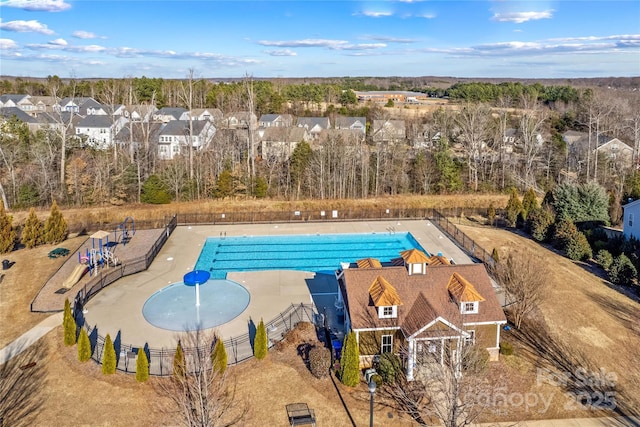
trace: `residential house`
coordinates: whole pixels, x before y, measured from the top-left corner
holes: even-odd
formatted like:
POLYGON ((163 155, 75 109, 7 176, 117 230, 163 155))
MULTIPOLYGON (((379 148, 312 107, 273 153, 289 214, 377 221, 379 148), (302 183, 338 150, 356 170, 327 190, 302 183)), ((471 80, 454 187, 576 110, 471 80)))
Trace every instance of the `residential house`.
POLYGON ((0 107, 0 118, 2 118, 2 122, 10 120, 14 118, 26 124, 31 132, 35 132, 41 127, 37 119, 21 109, 15 105, 10 107, 0 107))
POLYGON ((324 145, 331 144, 333 142, 338 141, 348 147, 354 147, 363 143, 365 139, 363 134, 359 130, 341 129, 326 129, 321 132, 313 143, 313 148, 324 145))
POLYGON ((218 124, 223 118, 223 114, 221 110, 215 108, 213 109, 195 109, 186 112, 181 116, 180 120, 188 120, 191 118, 194 120, 205 120, 213 122, 214 124, 218 124))
POLYGON ((286 161, 293 152, 298 144, 303 141, 309 142, 312 138, 304 127, 270 127, 265 129, 260 140, 261 157, 264 159, 277 159, 281 161, 286 161))
POLYGON ((317 140, 323 130, 331 129, 329 117, 299 117, 297 121, 297 127, 304 127, 308 131, 312 138, 312 139, 317 140))
POLYGON ((640 199, 634 201, 632 200, 628 203, 623 206, 623 235, 627 240, 632 238, 640 240, 640 199))
POLYGON ((214 137, 216 132, 216 129, 212 122, 205 121, 172 120, 164 124, 158 133, 157 148, 158 146, 158 158, 165 160, 170 160, 179 155, 187 154, 190 145, 195 150, 200 150, 206 148, 214 137), (192 127, 193 134, 189 133, 192 127))
POLYGON ((405 120, 381 120, 375 119, 373 122, 372 138, 375 143, 395 143, 405 141, 406 135, 405 120))
POLYGON ((595 148, 599 158, 604 158, 608 164, 612 169, 611 171, 614 173, 624 169, 627 169, 631 167, 633 163, 633 148, 617 138, 613 138, 595 148))
POLYGON ((86 145, 99 150, 110 148, 114 142, 114 137, 120 130, 128 120, 121 116, 94 115, 90 114, 80 120, 77 125, 75 134, 79 137, 84 136, 86 140, 86 145))
POLYGON ((462 345, 474 343, 488 351, 492 361, 498 359, 501 327, 507 322, 484 264, 453 265, 443 256, 431 256, 417 249, 410 249, 401 253, 399 258, 384 266, 377 259, 365 259, 339 271, 337 275, 340 291, 338 305, 345 306, 345 329, 355 332, 359 347, 361 367, 370 366, 377 355, 390 352, 402 355, 408 379, 412 380, 424 360, 443 362, 446 357, 458 357, 462 345))
POLYGON ((35 109, 35 107, 31 99, 30 100, 31 96, 26 94, 4 94, 0 96, 0 108, 16 107, 23 111, 28 113, 35 109))
POLYGON ((254 113, 244 112, 230 112, 223 120, 221 126, 225 128, 234 129, 248 129, 250 128, 255 130, 257 127, 257 118, 254 113))
POLYGON ((139 104, 137 105, 131 105, 125 106, 122 111, 122 115, 126 118, 132 121, 137 122, 150 122, 153 117, 153 114, 159 110, 155 106, 147 104, 139 104))
POLYGON ((366 135, 366 117, 349 117, 339 116, 335 118, 334 129, 347 129, 356 130, 362 133, 362 135, 366 135))
POLYGON ((56 104, 52 107, 56 111, 61 111, 75 113, 85 117, 88 113, 87 111, 98 109, 103 107, 102 105, 94 99, 89 97, 66 97, 61 100, 56 104))
POLYGON ((158 122, 167 123, 174 120, 180 120, 183 114, 187 112, 187 109, 178 107, 164 107, 154 112, 152 116, 152 120, 158 122))
POLYGON ((31 100, 34 106, 34 112, 53 112, 53 106, 57 104, 57 99, 52 96, 31 96, 31 100))
POLYGON ((293 126, 293 116, 289 114, 264 114, 259 118, 258 126, 262 128, 277 127, 289 127, 293 126))
POLYGON ((157 122, 135 121, 128 121, 120 130, 116 135, 114 139, 115 143, 121 146, 129 145, 135 148, 138 147, 149 147, 153 144, 154 145, 158 143, 160 130, 163 128, 164 124, 157 122))

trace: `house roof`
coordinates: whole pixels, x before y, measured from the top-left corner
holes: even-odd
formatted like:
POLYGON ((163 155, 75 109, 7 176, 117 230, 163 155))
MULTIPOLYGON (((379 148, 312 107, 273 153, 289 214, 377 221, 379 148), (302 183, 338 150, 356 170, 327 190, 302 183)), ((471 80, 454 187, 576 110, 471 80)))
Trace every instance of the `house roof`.
POLYGON ((406 267, 396 266, 377 268, 351 268, 343 270, 341 282, 341 290, 350 321, 353 329, 399 327, 407 337, 415 334, 435 319, 440 318, 459 328, 463 325, 484 322, 505 322, 506 318, 496 296, 489 277, 483 264, 429 265, 425 274, 408 274, 406 267), (394 289, 403 305, 398 307, 397 313, 398 317, 394 319, 379 319, 375 305, 369 291, 374 282, 383 283, 383 279, 394 289), (455 282, 462 290, 460 295, 472 294, 471 287, 460 286, 464 284, 471 284, 474 291, 484 299, 479 302, 478 313, 461 314, 459 304, 453 299, 449 289, 452 277, 456 277, 455 282))
POLYGON ((159 133, 161 135, 182 136, 184 137, 188 135, 190 130, 191 125, 193 129, 193 135, 200 135, 205 127, 206 126, 211 124, 207 121, 203 121, 195 120, 191 121, 187 120, 172 120, 166 123, 166 124, 159 133))
POLYGON ((434 255, 430 257, 429 256, 427 263, 427 264, 431 266, 440 265, 450 265, 451 263, 447 258, 441 255, 434 255))
POLYGON ((262 141, 281 142, 298 142, 302 141, 306 139, 307 132, 305 128, 299 127, 269 127, 264 129, 264 133, 261 139, 262 141))
POLYGON ((14 116, 19 120, 25 123, 36 123, 37 121, 35 118, 25 112, 21 109, 17 107, 0 107, 0 116, 4 117, 4 118, 8 119, 14 116))
POLYGON ((330 125, 329 118, 327 117, 299 117, 297 121, 297 125, 302 127, 306 127, 307 129, 311 129, 317 126, 323 129, 329 129, 330 125))
POLYGON ((154 112, 154 116, 170 116, 174 118, 175 120, 179 120, 183 113, 187 112, 187 109, 179 107, 164 107, 154 112))
POLYGON ((5 103, 9 101, 11 101, 17 104, 26 98, 29 98, 30 96, 26 94, 2 94, 4 95, 0 95, 0 102, 5 103))
POLYGON ((395 288, 382 276, 377 276, 369 287, 368 292, 375 307, 388 306, 399 306, 403 304, 395 288))
POLYGON ((374 258, 367 258, 356 261, 358 268, 381 268, 382 266, 379 260, 374 258))
POLYGON ((77 125, 77 127, 96 128, 109 128, 113 126, 114 120, 112 116, 102 115, 88 115, 80 120, 77 125))
POLYGON ((402 259, 408 264, 425 263, 429 263, 429 258, 424 252, 414 248, 400 252, 402 259))
POLYGON ((449 292, 458 303, 463 302, 478 302, 485 301, 485 298, 481 296, 472 284, 466 279, 456 272, 454 272, 449 281, 447 288, 449 292))
POLYGON ((342 129, 347 129, 355 124, 359 123, 363 126, 366 126, 366 117, 350 117, 338 116, 335 120, 335 128, 342 129))

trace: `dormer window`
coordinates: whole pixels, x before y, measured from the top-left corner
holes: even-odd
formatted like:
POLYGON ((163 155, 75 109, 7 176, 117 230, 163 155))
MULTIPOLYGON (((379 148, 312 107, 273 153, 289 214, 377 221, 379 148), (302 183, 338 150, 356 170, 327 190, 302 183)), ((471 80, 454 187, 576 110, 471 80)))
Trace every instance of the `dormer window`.
POLYGON ((378 307, 378 312, 379 318, 396 318, 397 316, 397 306, 380 306, 382 307, 378 307))
POLYGON ((462 302, 461 305, 461 313, 464 314, 477 314, 478 312, 478 306, 479 306, 478 302, 462 302))

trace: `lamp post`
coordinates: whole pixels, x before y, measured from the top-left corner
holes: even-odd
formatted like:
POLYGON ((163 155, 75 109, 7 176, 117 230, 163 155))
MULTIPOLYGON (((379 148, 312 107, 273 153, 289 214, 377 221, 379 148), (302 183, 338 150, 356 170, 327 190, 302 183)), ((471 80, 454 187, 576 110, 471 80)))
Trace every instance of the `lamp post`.
POLYGON ((370 427, 373 427, 373 414, 374 396, 376 389, 376 384, 374 380, 372 379, 371 378, 368 384, 368 387, 370 395, 370 424, 369 422, 370 427))

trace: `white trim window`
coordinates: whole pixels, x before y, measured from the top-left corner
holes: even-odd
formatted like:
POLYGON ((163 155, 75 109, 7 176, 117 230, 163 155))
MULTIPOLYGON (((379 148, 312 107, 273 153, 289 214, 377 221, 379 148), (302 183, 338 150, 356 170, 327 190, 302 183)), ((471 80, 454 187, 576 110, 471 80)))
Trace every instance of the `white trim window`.
POLYGON ((460 307, 461 305, 461 313, 464 314, 477 314, 478 312, 478 302, 461 302, 460 307))
POLYGON ((474 330, 467 330, 466 332, 469 334, 466 338, 465 336, 464 343, 466 345, 471 345, 475 344, 476 335, 476 331, 474 330))
POLYGON ((393 335, 382 335, 381 340, 381 354, 394 352, 393 351, 393 335))
POLYGON ((381 306, 379 307, 378 308, 378 312, 379 318, 396 318, 397 316, 397 306, 381 306))

